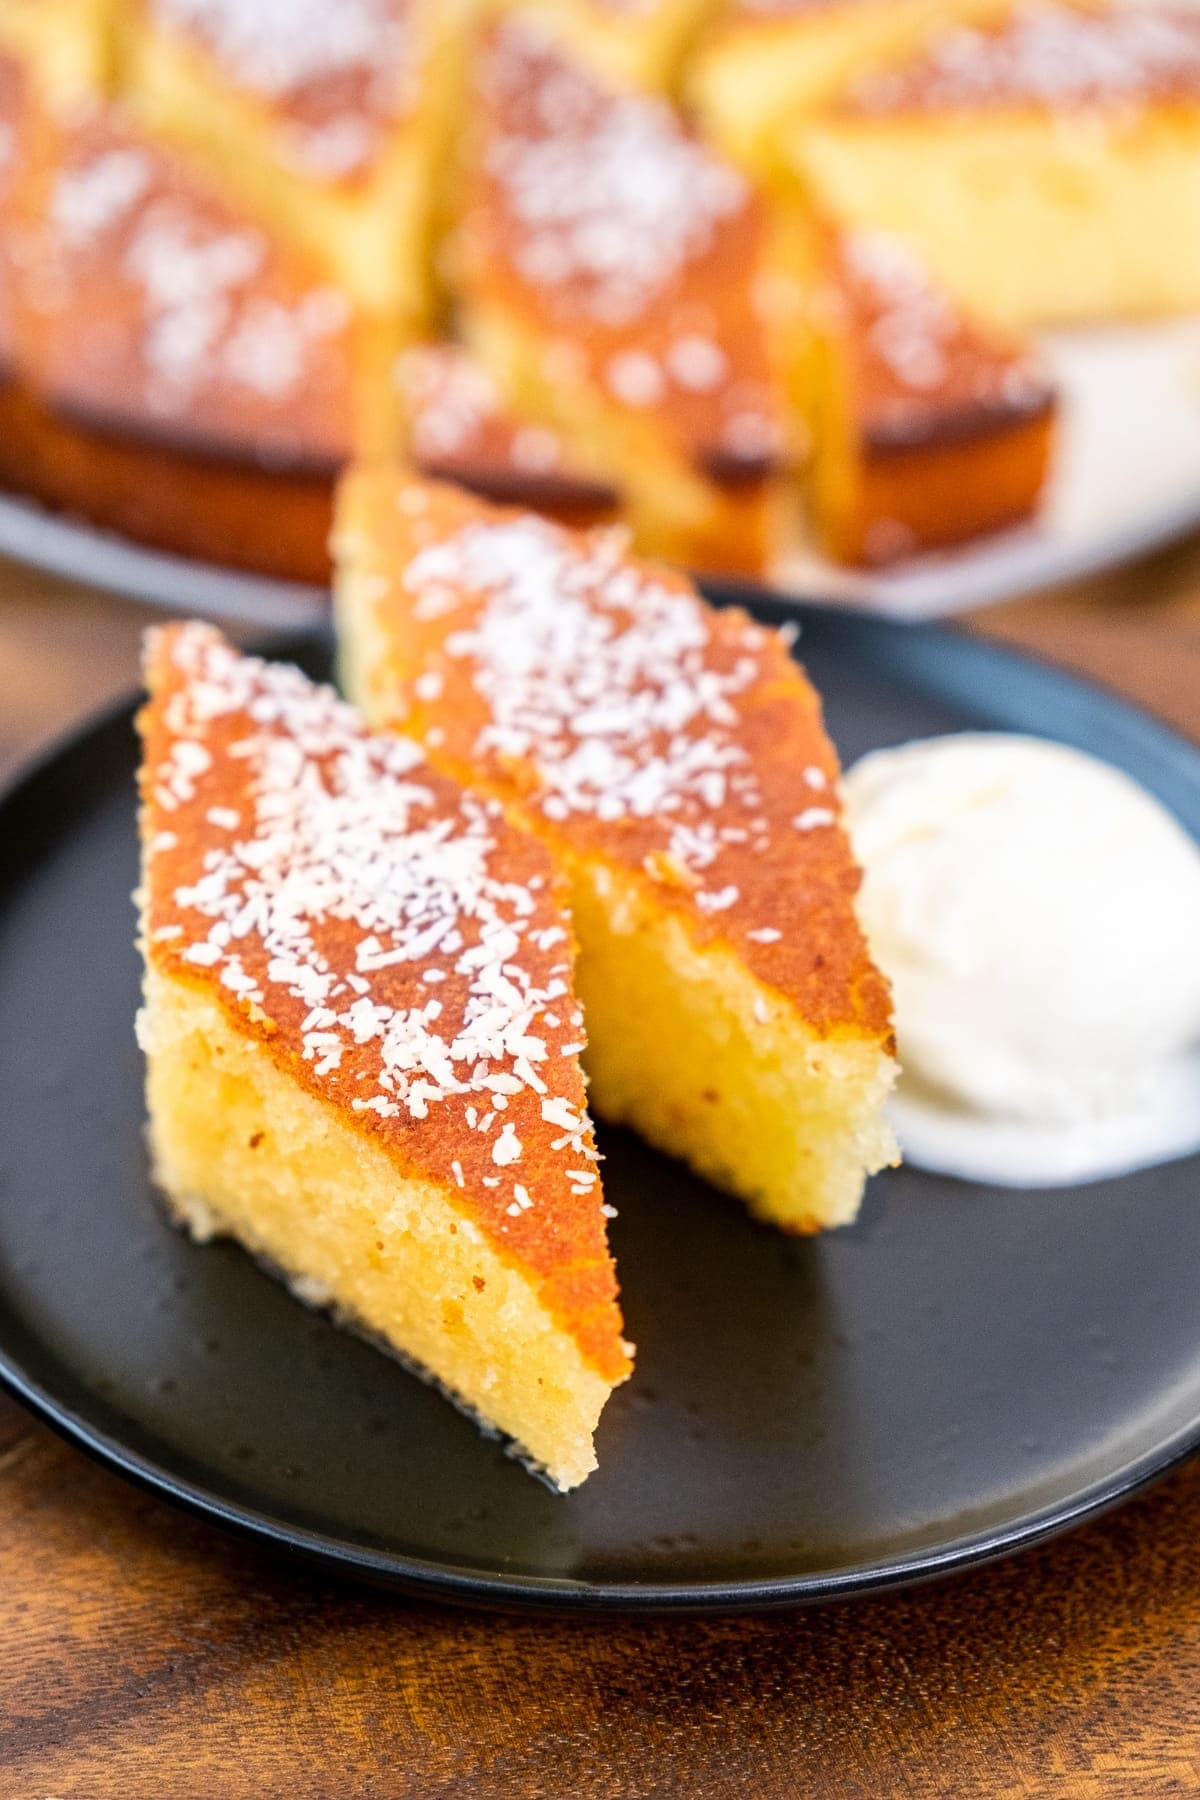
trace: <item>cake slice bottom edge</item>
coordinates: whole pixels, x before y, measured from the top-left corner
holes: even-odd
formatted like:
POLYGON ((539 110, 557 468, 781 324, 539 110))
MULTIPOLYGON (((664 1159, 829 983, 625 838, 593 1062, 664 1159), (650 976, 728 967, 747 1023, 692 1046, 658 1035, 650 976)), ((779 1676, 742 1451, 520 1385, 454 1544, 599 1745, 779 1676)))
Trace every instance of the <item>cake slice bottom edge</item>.
POLYGON ((342 1123, 333 1108, 296 1086, 262 1048, 240 1035, 217 1003, 190 984, 151 969, 137 1028, 146 1059, 153 1173, 174 1215, 200 1239, 226 1234, 282 1276, 300 1299, 323 1306, 433 1382, 487 1431, 509 1440, 512 1454, 563 1492, 576 1486, 597 1466, 592 1436, 611 1388, 543 1304, 532 1280, 506 1260, 435 1182, 405 1176, 374 1144, 342 1123))

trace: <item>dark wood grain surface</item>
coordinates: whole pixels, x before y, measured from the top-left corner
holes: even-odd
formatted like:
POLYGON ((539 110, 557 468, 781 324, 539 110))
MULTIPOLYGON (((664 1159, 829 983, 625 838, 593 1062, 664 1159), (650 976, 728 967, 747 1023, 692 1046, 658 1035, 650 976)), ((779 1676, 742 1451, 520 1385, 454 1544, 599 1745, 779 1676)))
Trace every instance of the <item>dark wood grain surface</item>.
MULTIPOLYGON (((377 1796, 712 1800, 945 1796, 952 1800, 1200 1795, 1200 1463, 1069 1538, 950 1583, 866 1602, 759 1619, 622 1624, 491 1617, 420 1606, 336 1585, 249 1548, 123 1485, 0 1398, 0 1800, 347 1800, 377 1796)), ((971 624, 1120 687, 1200 737, 1200 542, 1094 584, 988 610, 971 624)), ((0 772, 70 720, 131 685, 144 612, 0 565, 0 772)))

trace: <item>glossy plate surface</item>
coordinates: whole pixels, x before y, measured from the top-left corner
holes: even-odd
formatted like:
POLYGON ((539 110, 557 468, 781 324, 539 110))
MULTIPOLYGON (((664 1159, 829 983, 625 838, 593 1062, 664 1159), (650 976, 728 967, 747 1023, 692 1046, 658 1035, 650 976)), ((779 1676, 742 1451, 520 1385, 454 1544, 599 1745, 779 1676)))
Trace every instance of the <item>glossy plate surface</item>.
MULTIPOLYGON (((167 1226, 146 1178, 139 1057, 131 1034, 138 984, 130 894, 136 874, 131 713, 99 724, 38 767, 0 806, 0 1376, 61 1429, 128 1474, 212 1517, 369 1579, 478 1603, 603 1610, 752 1608, 867 1590, 979 1561, 1061 1528, 1161 1473, 1200 1442, 1200 1160, 1068 1192, 1011 1194, 901 1170, 874 1181, 858 1225, 815 1241, 786 1241, 626 1134, 600 1130, 628 1328, 640 1348, 636 1377, 611 1401, 599 1433, 600 1471, 573 1497, 552 1496, 438 1397, 384 1357, 301 1307, 230 1244, 196 1247, 167 1226)), ((1060 674, 955 634, 796 607, 806 657, 846 761, 875 746, 962 727, 1040 731, 1102 754, 1150 786, 1200 836, 1200 753, 1123 704, 1060 674)), ((314 673, 328 669, 328 645, 316 638, 297 647, 314 673)))

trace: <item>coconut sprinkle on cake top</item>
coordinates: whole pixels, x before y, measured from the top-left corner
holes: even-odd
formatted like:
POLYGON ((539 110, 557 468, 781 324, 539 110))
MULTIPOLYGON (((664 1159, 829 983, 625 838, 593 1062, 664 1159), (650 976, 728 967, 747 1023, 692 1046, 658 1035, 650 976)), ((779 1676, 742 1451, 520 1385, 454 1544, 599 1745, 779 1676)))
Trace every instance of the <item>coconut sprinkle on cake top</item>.
POLYGON ((495 802, 462 792, 430 769, 414 743, 368 734, 352 709, 294 669, 241 656, 206 626, 186 626, 154 634, 150 654, 165 701, 150 724, 143 792, 149 828, 146 875, 148 949, 175 973, 199 978, 298 1064, 307 1081, 423 1162, 442 1160, 475 1190, 499 1174, 489 1206, 509 1230, 557 1189, 585 1199, 592 1191, 595 1154, 577 1064, 583 1021, 571 993, 571 946, 548 863, 537 845, 507 827, 495 802), (509 1211, 520 1180, 529 1202, 509 1211))
POLYGON ((303 172, 333 181, 364 173, 381 148, 387 129, 407 116, 419 94, 422 56, 420 33, 414 28, 412 0, 231 0, 150 0, 151 14, 161 25, 198 43, 219 65, 225 79, 273 104, 285 125, 285 156, 303 172))
POLYGON ((362 468, 345 485, 338 524, 348 671, 370 716, 415 736, 440 768, 501 798, 558 858, 595 868, 597 882, 628 881, 697 945, 729 944, 757 977, 797 1004, 819 1028, 888 1015, 887 991, 867 964, 860 934, 846 925, 859 877, 840 822, 836 754, 822 726, 819 698, 790 654, 790 635, 764 627, 738 608, 707 605, 683 573, 630 557, 620 530, 572 531, 534 515, 491 507, 450 486, 362 468))
POLYGON ((350 424, 354 324, 349 303, 308 260, 286 255, 256 226, 243 222, 182 160, 100 116, 91 114, 60 123, 59 159, 27 251, 37 278, 35 312, 50 325, 69 314, 72 330, 51 332, 65 367, 42 372, 102 417, 121 419, 130 410, 186 432, 212 432, 320 461, 344 455, 350 424), (89 295, 90 308, 78 314, 78 294, 89 295))
POLYGON ((515 266, 534 287, 555 293, 561 304, 606 326, 623 326, 639 318, 690 262, 711 250, 723 223, 747 204, 748 189, 741 175, 683 130, 668 103, 649 96, 608 90, 582 66, 564 59, 538 25, 518 19, 506 22, 490 39, 481 75, 484 99, 499 125, 487 145, 487 171, 502 194, 505 214, 514 231, 511 253, 515 266))
POLYGON ((843 104, 848 112, 868 115, 966 105, 972 107, 1025 102, 1050 106, 1130 105, 1154 96, 1200 92, 1200 10, 1180 0, 1151 1, 1093 11, 1065 5, 1034 3, 1018 9, 995 24, 947 29, 907 63, 864 73, 851 87, 843 104))

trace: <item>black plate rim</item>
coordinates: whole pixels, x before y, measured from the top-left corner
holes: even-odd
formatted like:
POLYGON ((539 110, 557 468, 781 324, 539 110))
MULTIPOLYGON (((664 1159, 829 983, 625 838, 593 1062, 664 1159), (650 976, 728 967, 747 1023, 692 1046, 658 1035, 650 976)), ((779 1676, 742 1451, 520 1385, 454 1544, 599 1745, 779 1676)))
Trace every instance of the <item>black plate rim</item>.
POLYGON ((1159 1481, 1200 1452, 1200 1420, 1065 1504, 1046 1508, 1007 1528, 969 1534, 944 1546, 831 1574, 729 1582, 584 1582, 565 1577, 516 1577, 348 1544, 331 1535, 288 1524, 256 1508, 235 1504, 129 1448, 50 1392, 48 1387, 26 1372, 8 1350, 0 1346, 0 1385, 62 1436, 109 1470, 193 1515, 275 1551, 283 1551, 334 1573, 423 1599, 497 1610, 607 1614, 747 1614, 868 1596, 915 1585, 994 1562, 1062 1534, 1110 1510, 1159 1481))
MULTIPOLYGON (((191 1514, 266 1547, 337 1574, 427 1600, 499 1610, 611 1615, 752 1613, 865 1596, 924 1582, 994 1562, 1075 1528, 1131 1498, 1200 1453, 1200 1415, 1150 1450, 1075 1494, 999 1527, 968 1533, 935 1546, 834 1572, 720 1582, 586 1582, 563 1576, 514 1576, 354 1544, 238 1502, 172 1472, 166 1464, 131 1448, 57 1393, 3 1337, 8 1321, 0 1312, 0 1386, 53 1429, 109 1470, 191 1514)), ((1103 684, 1004 645, 973 636, 952 625, 911 624, 860 614, 863 625, 903 638, 914 634, 1019 676, 1035 677, 1067 695, 1083 695, 1112 709, 1142 748, 1171 763, 1194 760, 1198 750, 1174 730, 1103 684)), ((142 697, 135 693, 98 709, 23 757, 0 787, 0 818, 20 796, 91 739, 134 715, 142 697)), ((768 618, 778 618, 778 600, 766 603, 751 584, 712 582, 704 585, 717 605, 740 603, 768 618)), ((829 619, 853 630, 854 617, 841 607, 793 600, 788 608, 797 621, 829 619)), ((315 638, 329 639, 328 629, 319 627, 273 637, 262 647, 271 655, 292 655, 315 638)))

